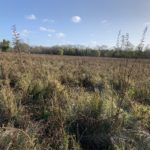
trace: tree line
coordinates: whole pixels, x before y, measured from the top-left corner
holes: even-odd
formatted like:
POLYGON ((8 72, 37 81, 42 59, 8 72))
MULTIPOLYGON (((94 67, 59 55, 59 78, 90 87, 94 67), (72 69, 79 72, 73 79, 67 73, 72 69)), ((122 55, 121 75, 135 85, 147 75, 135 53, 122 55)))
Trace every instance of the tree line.
POLYGON ((111 48, 111 49, 106 46, 102 46, 100 47, 94 48, 79 46, 68 45, 64 46, 54 46, 50 47, 36 46, 34 47, 27 44, 28 43, 21 42, 19 33, 17 32, 16 28, 15 24, 13 27, 12 25, 12 34, 13 32, 12 45, 11 42, 8 40, 4 39, 1 41, 0 42, 0 51, 5 52, 24 52, 36 54, 42 54, 59 55, 78 56, 85 56, 104 57, 124 58, 150 58, 150 46, 144 47, 145 38, 146 32, 147 34, 148 27, 146 26, 143 32, 142 37, 138 46, 136 47, 133 46, 129 40, 129 35, 127 32, 125 35, 121 35, 121 31, 119 31, 117 38, 117 42, 115 47, 111 48))
POLYGON ((131 49, 122 50, 121 48, 115 48, 115 47, 112 49, 100 48, 94 49, 94 48, 70 46, 59 46, 47 47, 39 46, 33 47, 25 43, 21 42, 17 43, 17 47, 18 48, 14 47, 10 46, 10 41, 3 39, 0 43, 0 51, 5 52, 9 52, 18 51, 15 49, 19 48, 18 49, 22 52, 26 52, 34 54, 43 54, 56 55, 60 55, 77 56, 87 56, 102 57, 106 57, 123 58, 150 58, 150 48, 146 48, 145 50, 142 50, 137 47, 135 50, 131 49))

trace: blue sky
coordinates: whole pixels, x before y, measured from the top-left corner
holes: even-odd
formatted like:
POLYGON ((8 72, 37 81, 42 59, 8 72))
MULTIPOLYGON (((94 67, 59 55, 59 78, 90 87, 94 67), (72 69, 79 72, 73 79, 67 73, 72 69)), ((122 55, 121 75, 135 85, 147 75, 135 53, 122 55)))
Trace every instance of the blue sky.
MULTIPOLYGON (((102 45, 103 44, 110 46, 114 46, 116 44, 116 40, 118 32, 121 29, 123 35, 127 32, 130 34, 130 40, 133 44, 137 44, 140 40, 143 31, 146 24, 150 25, 150 0, 0 0, 0 40, 4 39, 3 38, 11 40, 12 38, 11 30, 11 26, 15 24, 20 35, 22 40, 32 45, 42 45, 49 46, 59 44, 80 44, 88 46, 102 45)), ((146 43, 150 43, 150 29, 146 36, 146 43)))

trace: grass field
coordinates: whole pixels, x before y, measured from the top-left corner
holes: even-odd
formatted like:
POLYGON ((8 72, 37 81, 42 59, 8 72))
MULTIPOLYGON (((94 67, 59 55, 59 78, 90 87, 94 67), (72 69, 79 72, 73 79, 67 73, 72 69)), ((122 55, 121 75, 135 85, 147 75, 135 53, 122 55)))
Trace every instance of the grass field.
POLYGON ((150 60, 130 59, 124 59, 89 57, 53 56, 40 55, 1 53, 0 56, 0 150, 149 150, 150 148, 150 60))

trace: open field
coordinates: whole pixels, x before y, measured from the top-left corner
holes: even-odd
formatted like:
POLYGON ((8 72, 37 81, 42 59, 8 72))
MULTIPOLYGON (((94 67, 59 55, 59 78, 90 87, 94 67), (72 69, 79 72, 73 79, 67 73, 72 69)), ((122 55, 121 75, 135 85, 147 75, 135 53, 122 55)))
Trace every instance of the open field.
POLYGON ((23 54, 0 53, 0 150, 86 150, 150 150, 150 60, 130 59, 100 58, 98 57, 83 57, 61 56, 35 55, 23 54))

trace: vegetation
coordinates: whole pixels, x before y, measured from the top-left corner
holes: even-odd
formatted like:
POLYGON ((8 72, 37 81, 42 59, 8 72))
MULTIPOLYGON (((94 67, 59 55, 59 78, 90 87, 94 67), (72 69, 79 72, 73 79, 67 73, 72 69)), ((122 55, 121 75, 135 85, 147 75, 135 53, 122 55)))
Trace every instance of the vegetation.
MULTIPOLYGON (((94 48, 85 47, 80 45, 76 46, 70 45, 62 46, 58 46, 46 47, 38 46, 34 47, 27 44, 28 43, 21 42, 20 35, 17 31, 16 28, 15 24, 12 28, 13 37, 13 41, 12 42, 13 46, 11 49, 11 50, 19 53, 23 52, 35 54, 44 54, 57 55, 76 56, 84 56, 103 57, 123 58, 144 58, 149 59, 150 57, 150 47, 144 45, 145 40, 145 36, 149 27, 146 26, 143 32, 141 40, 137 47, 133 46, 129 40, 129 35, 127 32, 125 35, 121 35, 121 31, 119 31, 117 38, 117 42, 116 47, 114 47, 111 49, 104 45, 100 47, 94 48)), ((0 43, 0 49, 4 52, 6 52, 10 47, 10 41, 4 40, 1 42, 0 43)), ((21 59, 21 54, 20 57, 21 59)))
POLYGON ((150 149, 150 80, 149 76, 150 72, 150 49, 144 46, 145 35, 148 27, 145 28, 140 43, 135 49, 129 41, 129 34, 122 35, 120 30, 118 34, 116 47, 109 49, 105 46, 97 48, 88 48, 80 46, 65 46, 43 47, 32 47, 25 43, 21 42, 19 33, 18 33, 14 24, 12 29, 13 35, 13 48, 10 47, 10 42, 6 40, 0 41, 0 48, 2 52, 6 52, 10 49, 17 53, 1 53, 0 58, 0 149, 7 150, 97 150, 146 150, 150 149), (54 56, 42 55, 33 55, 36 54, 50 54, 54 56), (91 57, 79 57, 81 56, 93 56, 91 57), (67 55, 65 56, 55 56, 57 55, 67 55))
POLYGON ((0 42, 0 49, 4 52, 8 51, 10 47, 10 42, 4 39, 2 40, 4 41, 0 42))
MULTIPOLYGON (((90 57, 79 57, 55 56, 24 54, 11 53, 2 53, 0 56, 0 149, 5 150, 127 150, 146 150, 150 149, 150 80, 149 76, 150 72, 150 61, 143 59, 121 59, 90 57)), ((58 53, 62 55, 62 49, 58 53)), ((94 51, 92 56, 96 56, 94 51)))
POLYGON ((36 54, 46 54, 61 55, 78 56, 88 56, 105 57, 122 58, 150 58, 150 49, 148 48, 143 51, 144 50, 134 49, 136 50, 130 49, 123 50, 120 48, 108 49, 96 48, 98 49, 90 48, 86 48, 71 46, 55 46, 53 47, 32 47, 30 50, 31 53, 36 54))
POLYGON ((134 49, 123 50, 119 48, 110 49, 106 49, 98 48, 98 49, 82 47, 70 46, 62 46, 44 47, 32 47, 29 45, 23 42, 20 42, 12 48, 9 45, 10 42, 5 40, 3 40, 0 44, 0 48, 3 52, 7 52, 9 50, 17 52, 23 52, 35 54, 42 54, 57 55, 74 56, 85 56, 102 57, 120 58, 142 58, 149 59, 150 57, 150 49, 147 47, 144 51, 142 50, 132 50, 134 49))

